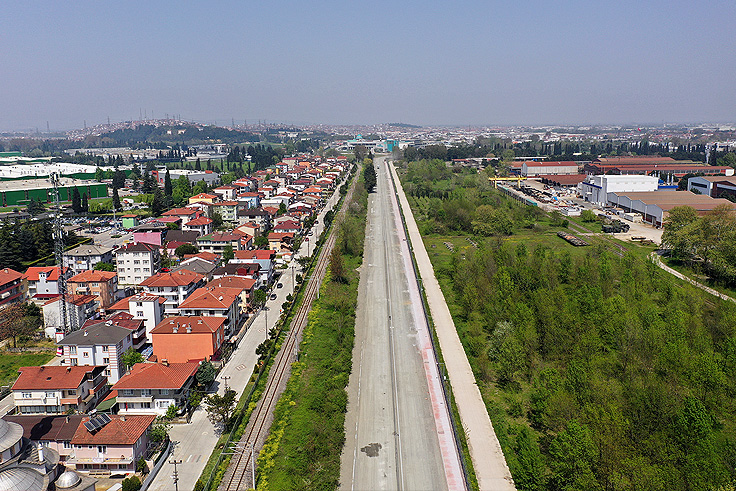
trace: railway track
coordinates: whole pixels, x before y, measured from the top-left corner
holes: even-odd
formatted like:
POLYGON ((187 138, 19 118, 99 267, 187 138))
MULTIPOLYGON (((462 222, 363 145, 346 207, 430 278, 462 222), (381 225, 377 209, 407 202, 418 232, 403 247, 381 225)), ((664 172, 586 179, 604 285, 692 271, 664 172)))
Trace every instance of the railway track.
POLYGON ((236 446, 234 455, 217 491, 237 491, 255 488, 255 473, 253 467, 259 447, 270 429, 270 418, 290 372, 293 355, 298 347, 302 332, 308 321, 308 314, 327 270, 330 255, 337 239, 337 227, 344 216, 347 204, 351 199, 355 183, 358 179, 356 175, 339 211, 333 222, 333 226, 321 250, 311 278, 306 287, 304 298, 293 319, 289 330, 271 368, 264 392, 258 404, 251 415, 250 420, 245 432, 236 446))

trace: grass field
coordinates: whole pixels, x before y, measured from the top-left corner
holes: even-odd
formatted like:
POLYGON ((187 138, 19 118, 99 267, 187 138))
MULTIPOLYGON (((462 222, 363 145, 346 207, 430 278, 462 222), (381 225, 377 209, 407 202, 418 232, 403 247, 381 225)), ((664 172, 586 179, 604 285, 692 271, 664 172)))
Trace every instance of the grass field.
POLYGON ((2 352, 0 355, 0 385, 10 385, 14 382, 18 375, 18 368, 26 366, 39 366, 44 364, 51 360, 56 354, 52 351, 43 351, 45 352, 23 353, 2 352))

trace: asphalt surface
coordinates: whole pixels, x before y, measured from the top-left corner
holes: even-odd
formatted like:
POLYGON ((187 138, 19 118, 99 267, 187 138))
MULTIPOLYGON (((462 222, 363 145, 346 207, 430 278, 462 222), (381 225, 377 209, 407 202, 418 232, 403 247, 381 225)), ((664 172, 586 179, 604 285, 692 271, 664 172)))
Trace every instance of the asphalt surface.
MULTIPOLYGON (((356 316, 356 332, 352 371, 348 388, 348 412, 346 416, 346 440, 341 463, 341 489, 362 490, 404 489, 409 490, 436 490, 449 489, 434 412, 443 408, 434 406, 422 349, 428 342, 427 335, 423 336, 417 319, 416 300, 411 293, 406 271, 405 243, 398 233, 391 191, 384 169, 379 169, 377 191, 369 197, 368 221, 356 316)), ((383 167, 381 160, 376 159, 379 168, 383 167)))
POLYGON ((513 481, 481 395, 443 294, 435 277, 432 265, 405 195, 393 170, 399 198, 406 223, 420 275, 421 276, 440 347, 460 418, 460 422, 465 432, 466 440, 480 490, 515 490, 513 481))

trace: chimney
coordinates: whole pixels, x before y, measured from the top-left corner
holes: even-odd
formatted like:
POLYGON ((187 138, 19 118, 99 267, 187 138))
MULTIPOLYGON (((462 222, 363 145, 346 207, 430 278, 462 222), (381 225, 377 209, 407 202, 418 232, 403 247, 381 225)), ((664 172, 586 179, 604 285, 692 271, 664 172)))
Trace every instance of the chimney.
POLYGON ((174 333, 178 333, 178 324, 173 326, 172 331, 174 333))
POLYGON ((162 358, 161 363, 163 366, 167 366, 168 368, 169 364, 168 359, 163 359, 162 358))
POLYGON ((71 371, 71 366, 67 366, 69 367, 66 367, 66 370, 69 374, 71 371))
POLYGON ((191 333, 192 331, 191 324, 189 324, 188 326, 187 324, 186 331, 187 333, 191 333))
POLYGON ((88 336, 88 332, 86 329, 83 334, 83 336, 86 336, 84 337, 88 336))
POLYGON ((125 415, 121 415, 120 417, 120 421, 125 422, 126 420, 125 415))

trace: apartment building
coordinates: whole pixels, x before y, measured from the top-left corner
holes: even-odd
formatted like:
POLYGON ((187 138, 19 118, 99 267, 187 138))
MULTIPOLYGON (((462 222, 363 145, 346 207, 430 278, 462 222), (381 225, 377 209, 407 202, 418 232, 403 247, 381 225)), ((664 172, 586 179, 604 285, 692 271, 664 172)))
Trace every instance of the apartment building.
POLYGON ((184 269, 181 269, 176 271, 164 273, 159 273, 146 279, 140 285, 146 294, 160 296, 165 298, 164 305, 165 314, 176 314, 180 305, 198 288, 204 285, 204 276, 200 274, 184 269))
POLYGON ((58 414, 73 410, 77 412, 85 412, 92 409, 106 394, 107 378, 104 374, 105 366, 41 366, 39 367, 23 367, 19 368, 20 375, 12 387, 14 403, 19 414, 58 414))
POLYGON ((199 362, 175 363, 167 363, 140 363, 133 366, 129 372, 113 385, 112 389, 118 392, 117 400, 120 415, 142 414, 165 415, 170 405, 174 405, 178 408, 184 408, 187 402, 189 389, 195 384, 195 375, 199 366, 199 362))
POLYGON ((144 243, 134 243, 125 245, 116 251, 118 282, 120 286, 138 286, 142 281, 158 272, 160 268, 160 253, 158 247, 144 243))
POLYGON ((75 275, 68 280, 67 286, 69 291, 79 295, 95 295, 99 303, 100 309, 105 309, 111 306, 117 299, 118 288, 117 273, 106 271, 87 270, 75 275))
POLYGON ((56 343, 62 348, 64 363, 67 367, 82 366, 103 366, 106 377, 112 383, 117 382, 124 372, 125 368, 122 361, 122 354, 133 346, 135 332, 127 328, 102 322, 70 333, 56 343))
POLYGON ((83 244, 66 252, 63 257, 63 265, 70 270, 72 275, 76 275, 85 271, 94 269, 94 266, 100 262, 113 264, 113 248, 91 244, 83 244))
POLYGON ((113 312, 127 312, 132 315, 134 319, 143 319, 146 336, 150 340, 150 333, 163 318, 165 314, 165 308, 164 304, 167 298, 157 295, 150 294, 144 292, 120 300, 109 308, 108 311, 113 312))
POLYGON ((199 316, 178 316, 165 318, 151 333, 153 348, 153 354, 158 361, 167 361, 171 363, 182 363, 199 360, 209 360, 214 356, 218 355, 225 340, 225 317, 199 316))
POLYGON ((10 268, 4 268, 0 270, 0 309, 8 305, 15 303, 23 302, 27 295, 27 282, 23 274, 10 268))

